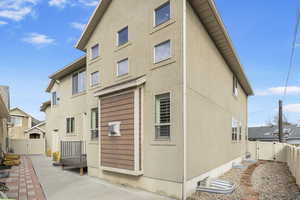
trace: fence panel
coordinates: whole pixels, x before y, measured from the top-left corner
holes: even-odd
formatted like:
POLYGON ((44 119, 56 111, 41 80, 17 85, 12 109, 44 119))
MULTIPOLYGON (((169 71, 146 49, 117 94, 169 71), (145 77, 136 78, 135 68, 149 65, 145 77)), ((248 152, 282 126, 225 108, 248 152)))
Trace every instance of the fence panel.
POLYGON ((10 147, 13 151, 14 153, 24 155, 30 155, 45 154, 45 139, 10 139, 10 147))

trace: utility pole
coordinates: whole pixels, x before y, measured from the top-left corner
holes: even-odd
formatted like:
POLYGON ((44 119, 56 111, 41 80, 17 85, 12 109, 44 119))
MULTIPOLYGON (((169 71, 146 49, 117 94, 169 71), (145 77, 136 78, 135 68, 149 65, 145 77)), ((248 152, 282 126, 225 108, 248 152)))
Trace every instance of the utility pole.
POLYGON ((282 144, 283 140, 283 136, 284 138, 283 133, 283 121, 282 117, 283 119, 282 108, 282 100, 279 100, 279 107, 278 122, 278 126, 279 138, 279 142, 281 142, 282 144))

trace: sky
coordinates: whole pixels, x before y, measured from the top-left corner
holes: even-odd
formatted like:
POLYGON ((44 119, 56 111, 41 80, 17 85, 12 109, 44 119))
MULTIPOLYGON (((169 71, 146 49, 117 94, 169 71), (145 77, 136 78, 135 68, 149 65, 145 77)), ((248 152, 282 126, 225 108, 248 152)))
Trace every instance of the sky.
MULTIPOLYGON (((84 54, 78 50, 74 46, 99 0, 0 0, 0 85, 6 85, 10 86, 11 102, 11 107, 19 107, 42 121, 45 116, 39 110, 41 103, 50 99, 45 90, 49 82, 48 76, 84 54)), ((249 126, 258 126, 273 120, 277 112, 278 99, 284 99, 284 112, 288 120, 295 123, 300 123, 300 70, 299 66, 300 52, 300 35, 297 35, 295 58, 288 84, 287 95, 283 98, 283 90, 287 74, 296 20, 296 13, 298 4, 297 0, 280 1, 268 0, 253 0, 249 1, 233 0, 214 0, 225 25, 248 78, 255 92, 255 96, 249 97, 248 120, 249 126)))

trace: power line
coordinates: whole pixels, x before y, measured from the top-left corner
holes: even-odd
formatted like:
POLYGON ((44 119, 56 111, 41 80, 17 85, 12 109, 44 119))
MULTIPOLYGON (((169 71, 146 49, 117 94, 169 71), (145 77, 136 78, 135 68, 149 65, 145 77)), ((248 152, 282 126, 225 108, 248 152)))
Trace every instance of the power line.
POLYGON ((296 21, 294 33, 291 52, 289 63, 289 67, 287 77, 285 81, 285 85, 283 98, 285 98, 287 91, 287 87, 291 72, 291 70, 292 68, 295 55, 295 51, 297 38, 299 27, 300 17, 299 6, 300 8, 299 3, 298 1, 298 5, 296 17, 296 21))

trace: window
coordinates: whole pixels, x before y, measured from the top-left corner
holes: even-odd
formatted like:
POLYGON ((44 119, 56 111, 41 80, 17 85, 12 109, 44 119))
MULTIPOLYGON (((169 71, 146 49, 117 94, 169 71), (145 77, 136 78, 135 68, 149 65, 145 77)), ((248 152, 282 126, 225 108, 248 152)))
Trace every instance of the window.
POLYGON ((232 119, 232 141, 237 141, 238 139, 239 124, 235 119, 232 119))
POLYGON ((99 72, 97 71, 92 73, 91 74, 91 86, 94 86, 99 84, 99 80, 100 76, 99 78, 99 72))
POLYGON ((128 59, 126 59, 119 61, 117 64, 117 76, 121 76, 127 74, 128 74, 129 70, 129 66, 128 66, 129 64, 128 59))
POLYGON ((241 142, 242 138, 242 125, 240 123, 239 130, 239 139, 241 142))
POLYGON ((15 116, 11 116, 10 120, 11 118, 11 122, 13 126, 14 127, 21 127, 22 125, 22 117, 15 116))
POLYGON ((236 77, 237 76, 233 76, 233 95, 236 96, 238 95, 238 81, 236 77))
POLYGON ((98 108, 95 108, 91 109, 91 140, 98 140, 99 134, 99 128, 98 130, 99 124, 98 125, 99 121, 99 115, 98 108))
POLYGON ((109 131, 108 136, 121 136, 120 128, 121 122, 109 122, 108 125, 108 129, 109 131))
POLYGON ((167 59, 171 57, 171 43, 169 39, 168 41, 166 41, 155 46, 154 53, 155 54, 154 57, 154 62, 157 63, 167 59))
POLYGON ((163 5, 156 9, 155 10, 155 26, 157 26, 169 20, 170 20, 170 2, 168 2, 164 4, 163 5))
POLYGON ((127 43, 128 41, 128 27, 126 27, 124 28, 118 32, 117 36, 118 46, 120 46, 127 43))
POLYGON ((86 87, 85 81, 86 77, 85 79, 85 73, 87 72, 83 71, 82 72, 76 73, 74 74, 72 79, 73 85, 72 90, 73 94, 75 94, 80 93, 85 91, 86 87))
POLYGON ((57 105, 58 103, 58 101, 57 92, 52 92, 52 105, 57 105))
POLYGON ((170 93, 165 93, 167 94, 156 95, 155 98, 155 129, 156 139, 169 139, 170 137, 170 93))
POLYGON ((66 125, 66 129, 67 133, 74 133, 75 125, 75 118, 73 117, 69 118, 67 118, 66 121, 67 122, 66 125))
POLYGON ((98 57, 100 52, 99 51, 99 44, 97 44, 91 48, 91 59, 93 59, 97 57, 98 57))

